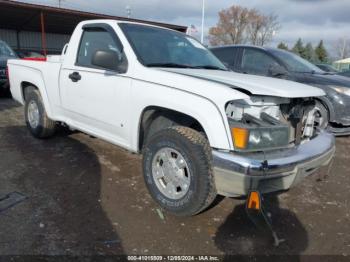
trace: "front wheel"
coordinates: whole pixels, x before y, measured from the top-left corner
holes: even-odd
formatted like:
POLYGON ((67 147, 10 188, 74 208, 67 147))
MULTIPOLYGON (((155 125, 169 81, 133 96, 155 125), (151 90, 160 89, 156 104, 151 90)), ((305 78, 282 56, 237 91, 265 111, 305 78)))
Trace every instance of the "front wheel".
POLYGON ((152 196, 159 205, 166 210, 178 216, 191 216, 199 213, 210 205, 216 196, 216 192, 211 163, 212 163, 211 150, 208 142, 204 136, 198 132, 190 128, 177 126, 165 129, 158 132, 148 139, 143 152, 143 166, 144 178, 149 191, 152 196))

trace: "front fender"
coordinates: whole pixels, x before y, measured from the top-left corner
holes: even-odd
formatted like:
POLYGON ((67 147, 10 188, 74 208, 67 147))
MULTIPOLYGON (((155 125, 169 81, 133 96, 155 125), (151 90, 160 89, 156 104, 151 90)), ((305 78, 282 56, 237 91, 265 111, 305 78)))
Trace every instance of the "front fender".
POLYGON ((130 129, 132 132, 132 148, 136 151, 138 150, 140 129, 139 129, 141 118, 145 108, 152 106, 159 107, 175 111, 191 116, 199 122, 203 128, 208 138, 211 147, 221 149, 230 150, 233 148, 232 141, 229 131, 228 121, 225 115, 225 105, 219 106, 209 99, 196 94, 190 93, 185 91, 170 87, 158 85, 141 81, 142 80, 134 80, 132 91, 132 96, 134 100, 134 103, 132 107, 132 121, 130 129))

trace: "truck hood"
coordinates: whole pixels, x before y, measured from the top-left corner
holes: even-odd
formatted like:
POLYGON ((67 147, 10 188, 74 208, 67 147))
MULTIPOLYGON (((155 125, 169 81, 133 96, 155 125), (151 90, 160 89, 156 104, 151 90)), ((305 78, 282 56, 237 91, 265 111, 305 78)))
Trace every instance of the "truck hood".
POLYGON ((260 95, 281 97, 290 98, 313 97, 325 96, 325 92, 318 88, 290 81, 272 78, 243 74, 232 72, 215 70, 195 69, 183 69, 163 68, 162 70, 192 77, 200 79, 214 82, 226 85, 234 89, 240 90, 244 90, 254 95, 260 95))

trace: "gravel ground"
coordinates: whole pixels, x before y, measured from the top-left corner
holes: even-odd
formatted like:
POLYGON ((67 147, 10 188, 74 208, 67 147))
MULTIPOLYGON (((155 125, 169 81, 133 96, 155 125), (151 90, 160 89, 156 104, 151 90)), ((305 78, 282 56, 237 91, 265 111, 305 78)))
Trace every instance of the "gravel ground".
POLYGON ((295 258, 301 258, 305 255, 338 255, 337 260, 350 254, 350 151, 350 137, 337 138, 337 148, 336 157, 332 166, 329 170, 325 168, 307 179, 299 186, 281 195, 267 197, 271 207, 274 228, 285 241, 278 247, 274 247, 270 236, 257 230, 248 219, 244 209, 244 201, 230 198, 218 198, 214 206, 202 214, 189 218, 179 218, 160 211, 149 195, 143 182, 140 157, 110 144, 81 133, 72 133, 62 130, 54 138, 47 140, 37 140, 31 136, 24 125, 23 108, 9 99, 0 99, 0 198, 11 192, 19 192, 27 196, 26 200, 6 210, 0 211, 0 255, 70 255, 77 256, 129 254, 158 255, 219 255, 223 257, 230 255, 291 255, 295 258))

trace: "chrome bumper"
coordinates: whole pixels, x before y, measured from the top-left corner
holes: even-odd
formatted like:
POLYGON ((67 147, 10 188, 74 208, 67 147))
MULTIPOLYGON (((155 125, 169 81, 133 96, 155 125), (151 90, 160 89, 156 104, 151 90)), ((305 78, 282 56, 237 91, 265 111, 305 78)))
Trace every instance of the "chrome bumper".
POLYGON ((317 137, 296 147, 292 148, 265 153, 247 154, 230 153, 213 150, 213 167, 216 187, 219 194, 232 197, 239 196, 245 196, 251 190, 258 190, 262 193, 268 193, 278 191, 286 190, 293 186, 307 176, 315 172, 318 168, 328 165, 333 157, 335 152, 335 139, 332 134, 325 132, 321 132, 317 137))

